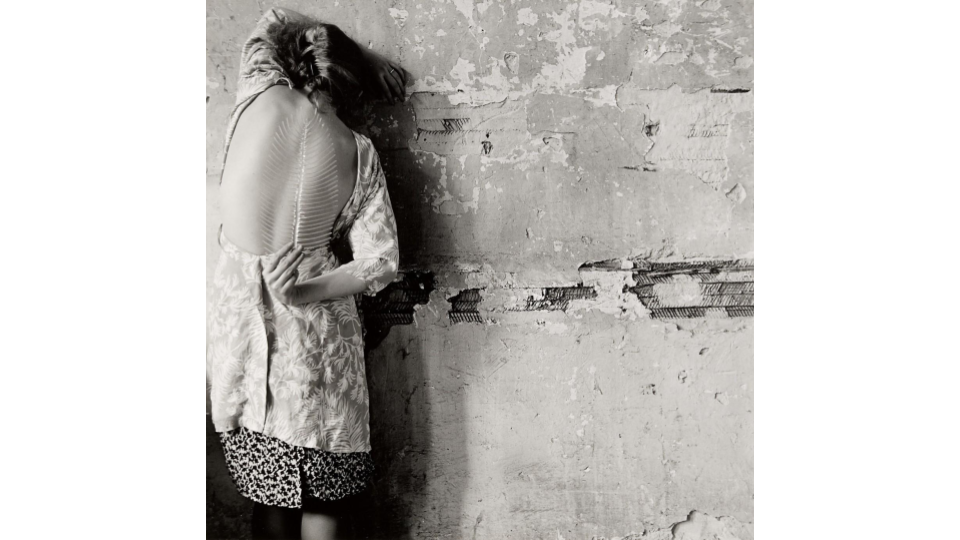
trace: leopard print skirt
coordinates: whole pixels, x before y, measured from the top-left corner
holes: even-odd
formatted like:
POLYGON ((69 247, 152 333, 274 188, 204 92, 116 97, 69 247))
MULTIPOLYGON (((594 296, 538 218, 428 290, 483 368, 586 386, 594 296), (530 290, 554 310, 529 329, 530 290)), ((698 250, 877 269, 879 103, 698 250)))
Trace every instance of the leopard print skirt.
POLYGON ((336 453, 291 445, 280 440, 242 427, 231 431, 220 433, 228 470, 239 492, 244 496, 261 504, 291 508, 301 508, 304 496, 330 501, 344 498, 364 490, 375 468, 369 452, 336 453))

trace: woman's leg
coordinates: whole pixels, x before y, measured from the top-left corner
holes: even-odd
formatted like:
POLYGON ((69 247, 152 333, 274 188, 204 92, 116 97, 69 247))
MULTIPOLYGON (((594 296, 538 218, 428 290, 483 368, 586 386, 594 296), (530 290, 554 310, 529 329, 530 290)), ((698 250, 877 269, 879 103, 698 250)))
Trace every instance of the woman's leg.
POLYGON ((303 497, 303 515, 300 533, 304 540, 332 540, 337 537, 337 530, 342 528, 346 525, 347 531, 340 531, 340 537, 344 537, 344 533, 351 537, 351 519, 345 519, 355 515, 362 504, 357 495, 352 495, 346 498, 333 501, 323 501, 309 497, 303 497))
POLYGON ((301 513, 300 509, 269 506, 254 502, 252 521, 252 539, 257 540, 300 540, 300 521, 301 513))
POLYGON ((348 500, 324 501, 308 497, 304 497, 301 525, 301 540, 334 540, 337 536, 337 526, 346 512, 348 500))
POLYGON ((333 515, 316 512, 310 512, 304 511, 302 516, 301 525, 300 536, 302 540, 335 540, 337 528, 337 517, 333 515))

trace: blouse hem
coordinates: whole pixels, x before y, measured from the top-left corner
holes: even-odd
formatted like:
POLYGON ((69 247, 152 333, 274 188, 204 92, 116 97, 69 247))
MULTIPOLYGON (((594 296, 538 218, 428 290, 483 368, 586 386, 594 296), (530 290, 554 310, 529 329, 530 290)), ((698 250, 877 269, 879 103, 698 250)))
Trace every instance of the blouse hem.
POLYGON ((369 453, 372 449, 371 445, 367 444, 357 449, 341 450, 336 450, 319 446, 315 446, 300 444, 278 437, 272 435, 268 435, 259 429, 244 425, 238 421, 235 420, 224 423, 214 423, 215 432, 220 433, 228 432, 242 427, 246 429, 278 440, 290 445, 304 448, 308 448, 320 451, 339 454, 354 453, 369 453))

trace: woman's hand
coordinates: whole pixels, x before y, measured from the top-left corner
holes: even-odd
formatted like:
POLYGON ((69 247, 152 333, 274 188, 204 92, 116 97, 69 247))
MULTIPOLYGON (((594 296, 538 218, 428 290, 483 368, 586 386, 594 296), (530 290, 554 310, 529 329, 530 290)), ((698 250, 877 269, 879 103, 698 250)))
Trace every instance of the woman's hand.
POLYGON ((404 98, 407 75, 405 71, 398 65, 376 54, 369 50, 362 50, 370 65, 373 76, 373 81, 380 91, 385 99, 395 104, 403 100, 404 98))
POLYGON ((296 286, 296 282, 299 275, 297 269, 304 256, 301 246, 293 247, 293 241, 282 247, 275 261, 264 267, 263 277, 266 284, 275 297, 285 304, 292 305, 298 303, 299 295, 296 286))

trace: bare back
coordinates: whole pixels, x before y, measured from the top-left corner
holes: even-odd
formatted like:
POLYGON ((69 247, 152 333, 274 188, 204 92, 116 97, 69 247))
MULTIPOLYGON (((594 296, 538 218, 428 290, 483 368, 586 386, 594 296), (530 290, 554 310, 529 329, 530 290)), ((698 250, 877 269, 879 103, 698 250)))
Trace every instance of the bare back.
POLYGON ((353 194, 357 176, 357 142, 352 131, 332 114, 321 114, 303 94, 283 86, 275 86, 263 92, 245 111, 238 122, 227 156, 220 193, 221 213, 225 236, 244 251, 261 255, 277 252, 284 244, 292 241, 308 250, 328 247, 335 219, 353 194))

